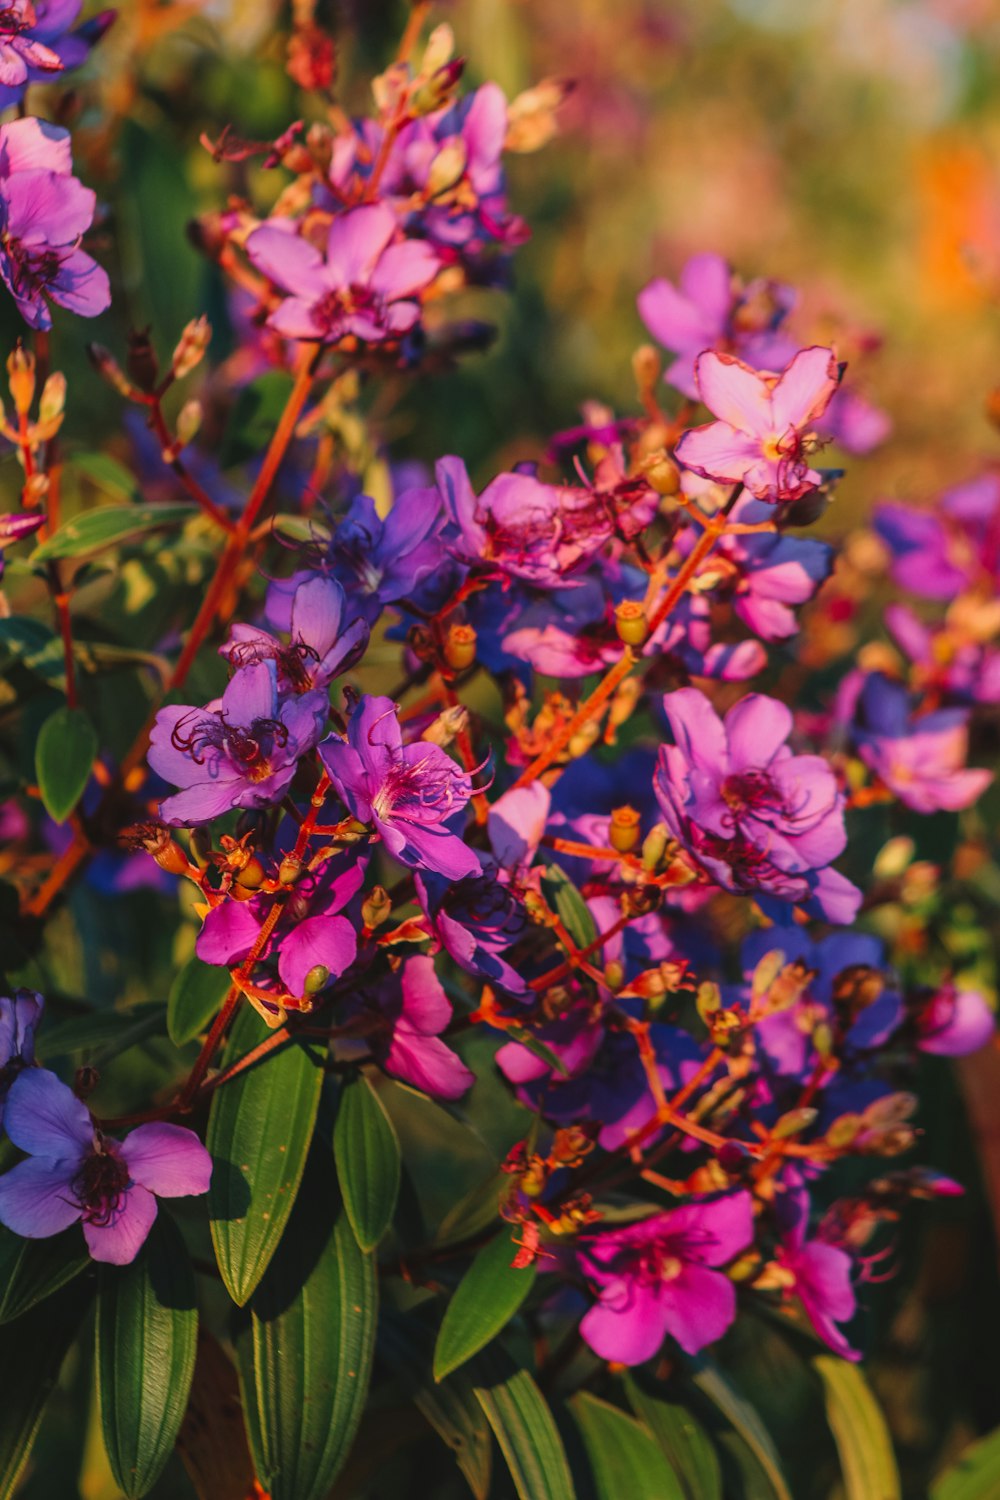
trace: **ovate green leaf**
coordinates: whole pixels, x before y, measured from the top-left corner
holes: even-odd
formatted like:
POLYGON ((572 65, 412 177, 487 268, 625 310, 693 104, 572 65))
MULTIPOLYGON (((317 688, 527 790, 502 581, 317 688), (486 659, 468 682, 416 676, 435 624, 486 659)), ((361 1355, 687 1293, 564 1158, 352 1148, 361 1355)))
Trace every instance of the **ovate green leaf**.
POLYGON ((535 1265, 516 1269, 512 1264, 518 1252, 510 1230, 506 1225, 477 1255, 453 1294, 445 1312, 435 1348, 433 1367, 435 1380, 439 1380, 457 1368, 492 1340, 510 1321, 533 1286, 536 1273, 535 1265))
POLYGON ((338 1176, 347 1215, 362 1250, 371 1250, 378 1244, 392 1220, 400 1185, 401 1166, 399 1142, 394 1128, 368 1079, 360 1072, 346 1083, 340 1094, 333 1143, 338 1176))
POLYGON ((581 1392, 570 1399, 569 1404, 581 1433, 593 1471, 598 1500, 619 1500, 626 1496, 631 1500, 686 1500, 680 1482, 654 1438, 638 1422, 616 1407, 586 1392, 581 1392))
POLYGON ((35 753, 35 768, 43 805, 56 823, 64 822, 79 802, 88 781, 99 747, 98 737, 90 718, 84 710, 63 705, 46 720, 38 736, 35 753))
POLYGON ((522 1369, 504 1380, 476 1388, 476 1394, 502 1450, 520 1500, 575 1500, 573 1485, 563 1443, 548 1405, 530 1374, 522 1369))
POLYGON ((886 1420, 862 1372, 857 1365, 836 1357, 824 1355, 814 1358, 813 1363, 824 1384, 827 1414, 839 1453, 847 1500, 900 1500, 901 1492, 900 1480, 886 1420))

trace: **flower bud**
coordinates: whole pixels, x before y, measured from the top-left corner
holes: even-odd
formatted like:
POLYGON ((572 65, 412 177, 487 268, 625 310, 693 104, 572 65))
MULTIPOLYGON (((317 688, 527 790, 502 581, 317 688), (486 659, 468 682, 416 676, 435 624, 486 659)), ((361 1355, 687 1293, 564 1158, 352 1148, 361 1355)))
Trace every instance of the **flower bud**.
POLYGON ((453 29, 446 22, 435 27, 431 32, 426 43, 419 70, 419 76, 426 78, 431 76, 448 63, 453 56, 455 44, 453 29))
POLYGON ((100 344, 90 343, 86 347, 87 356, 99 375, 121 395, 126 399, 134 400, 138 393, 110 351, 100 344))
POLYGON ((362 903, 362 921, 368 929, 373 930, 384 924, 390 918, 392 910, 392 899, 382 885, 375 885, 362 903))
POLYGON ((575 86, 571 80, 545 79, 517 96, 507 108, 507 131, 504 143, 504 150, 522 153, 532 152, 547 144, 557 132, 556 112, 575 86))
POLYGON ((605 966, 604 973, 605 981, 609 989, 616 991, 620 989, 624 983, 625 973, 623 965, 619 961, 611 960, 605 966))
POLYGON ((656 872, 661 865, 671 841, 669 832, 665 824, 657 823, 649 832, 642 844, 641 857, 644 868, 651 874, 656 872))
POLYGON ((913 839, 904 835, 891 838, 881 849, 876 856, 873 867, 873 873, 877 880, 891 880, 900 878, 912 862, 916 847, 913 839))
POLYGON ((680 477, 679 470, 663 452, 653 458, 643 472, 648 483, 660 496, 674 496, 680 491, 680 477))
POLYGON ((326 986, 330 978, 330 971, 325 965, 317 964, 310 969, 305 978, 303 989, 303 994, 307 996, 317 994, 326 986))
POLYGON ((79 1099, 84 1100, 90 1096, 96 1089, 100 1081, 100 1075, 97 1069, 91 1065, 86 1064, 77 1069, 73 1085, 73 1091, 79 1099))
POLYGON ((302 875, 304 867, 302 861, 292 856, 285 856, 279 865, 278 874, 279 883, 284 886, 293 886, 302 875))
POLYGON ((27 416, 33 401, 35 389, 35 359, 33 354, 23 348, 19 341, 7 361, 10 391, 18 416, 27 416))
POLYGON ((620 853, 630 853, 638 846, 640 834, 641 815, 636 809, 626 804, 612 810, 609 827, 609 840, 611 847, 620 853))
POLYGON ((460 182, 465 172, 467 163, 467 149, 461 137, 454 137, 444 145, 431 162, 427 179, 427 196, 433 199, 453 188, 460 182))
POLYGON ((633 374, 640 394, 654 390, 661 371, 661 359, 653 345, 647 343, 642 345, 634 351, 632 358, 633 374))
POLYGON ((197 400, 189 400, 181 409, 178 415, 175 429, 177 446, 182 448, 192 441, 201 427, 203 412, 202 404, 197 400))
POLYGON ((244 867, 237 872, 235 879, 237 884, 248 890, 258 890, 265 878, 265 871, 261 861, 254 855, 248 861, 244 867))
POLYGON ((811 1126, 816 1120, 818 1112, 815 1108, 807 1107, 801 1107, 789 1111, 782 1115, 775 1124, 772 1133, 773 1138, 777 1140, 787 1139, 800 1134, 811 1126))
POLYGON ((64 413, 67 385, 65 376, 60 372, 55 372, 47 378, 41 394, 39 406, 39 421, 42 426, 51 427, 54 423, 56 427, 60 424, 64 413))
POLYGON ((639 647, 646 641, 649 631, 648 619, 643 605, 640 601, 628 600, 617 605, 615 612, 616 629, 620 640, 629 647, 639 647))
POLYGON ((600 727, 598 722, 592 720, 581 728, 569 741, 567 747, 567 753, 570 759, 576 759, 581 758, 589 753, 600 735, 600 727))
POLYGON ((447 664, 455 671, 463 671, 472 666, 476 659, 477 633, 473 627, 461 624, 452 624, 449 628, 444 647, 444 654, 447 664))
POLYGON ((432 113, 441 108, 448 103, 457 86, 465 67, 465 59, 457 58, 439 68, 420 85, 411 96, 409 102, 409 111, 412 116, 417 117, 432 113))
POLYGON ((206 316, 202 315, 188 322, 173 353, 171 367, 175 379, 182 379, 196 368, 203 358, 212 336, 212 330, 206 316))
POLYGON ((696 1009, 703 1022, 710 1025, 712 1017, 720 1011, 721 1005, 721 995, 718 985, 710 981, 706 981, 699 986, 696 998, 696 1009))
POLYGON ((421 740, 446 748, 467 728, 469 720, 468 710, 463 705, 457 704, 442 711, 421 734, 421 740))

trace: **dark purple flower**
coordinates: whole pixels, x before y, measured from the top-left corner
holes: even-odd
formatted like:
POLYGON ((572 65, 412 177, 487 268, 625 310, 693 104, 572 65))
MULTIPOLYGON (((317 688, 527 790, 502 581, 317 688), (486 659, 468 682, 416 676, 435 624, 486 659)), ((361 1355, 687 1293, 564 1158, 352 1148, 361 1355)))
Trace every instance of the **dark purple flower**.
POLYGON ((106 272, 79 247, 81 238, 92 223, 96 201, 94 193, 73 177, 69 131, 30 117, 0 126, 0 275, 12 294, 24 319, 33 327, 47 330, 52 324, 45 297, 83 316, 95 316, 110 304, 110 288, 106 272))
POLYGON ((318 742, 330 708, 325 692, 309 692, 279 702, 276 662, 272 659, 241 668, 235 673, 218 704, 203 708, 181 705, 160 709, 150 737, 149 764, 161 777, 183 790, 161 803, 161 817, 176 827, 206 822, 235 807, 254 808, 274 805, 286 793, 300 758, 318 742))
POLYGON ((390 853, 404 864, 457 879, 481 873, 478 857, 449 826, 449 822, 463 811, 472 793, 471 780, 439 746, 423 741, 404 745, 396 714, 396 706, 389 698, 365 696, 349 720, 347 741, 330 736, 320 745, 320 754, 334 787, 354 816, 364 823, 373 823, 390 853))
POLYGON ((370 204, 337 215, 329 228, 325 256, 289 222, 264 224, 249 235, 246 247, 253 265, 288 294, 269 318, 269 325, 285 337, 334 343, 350 335, 368 344, 399 338, 413 328, 420 316, 419 294, 428 287, 440 268, 439 259, 428 244, 413 240, 396 241, 397 223, 385 204, 370 204))
POLYGON ((965 767, 968 750, 968 711, 959 707, 915 715, 905 687, 878 672, 867 676, 857 698, 851 733, 859 756, 906 806, 920 813, 967 808, 982 794, 993 779, 989 770, 965 767))
POLYGON ((527 995, 527 983, 501 955, 523 935, 527 926, 526 914, 522 905, 492 872, 485 871, 478 876, 455 882, 429 872, 417 875, 415 881, 417 896, 435 937, 460 967, 513 996, 527 995))
POLYGON ((344 591, 334 579, 322 576, 307 577, 296 588, 292 598, 289 623, 290 640, 286 646, 266 631, 244 624, 233 625, 228 643, 220 651, 234 669, 272 659, 277 666, 279 692, 300 694, 327 688, 332 680, 357 662, 368 643, 369 629, 366 620, 355 617, 345 622, 347 607, 344 591))
POLYGON ((367 1036, 372 1054, 388 1073, 437 1098, 456 1099, 466 1093, 476 1077, 439 1036, 451 1020, 452 1008, 435 973, 432 959, 425 955, 408 959, 369 996, 363 997, 361 1012, 377 1022, 367 1036))
MULTIPOLYGON (((330 859, 318 871, 305 873, 286 899, 279 919, 259 956, 262 963, 276 957, 278 978, 291 996, 301 999, 305 995, 307 979, 312 975, 314 993, 349 969, 357 954, 357 935, 352 921, 340 913, 361 887, 366 863, 345 857, 330 859)), ((246 901, 228 900, 209 911, 196 941, 196 953, 205 963, 228 966, 241 962, 253 948, 275 897, 259 896, 246 901)))
POLYGON ((731 709, 722 723, 701 691, 689 687, 666 695, 663 703, 676 743, 660 749, 654 787, 669 831, 718 886, 731 891, 773 897, 796 904, 836 922, 851 922, 860 902, 860 892, 828 865, 846 846, 842 795, 830 766, 820 756, 795 756, 785 742, 792 729, 792 714, 784 704, 759 694, 749 695, 731 709))
POLYGON ((655 1214, 636 1223, 580 1237, 577 1247, 578 1264, 598 1300, 582 1319, 579 1332, 600 1358, 634 1366, 656 1355, 668 1333, 690 1355, 722 1337, 736 1316, 736 1294, 731 1280, 715 1268, 730 1262, 753 1242, 752 1198, 742 1191, 655 1214))
POLYGON ((11 1086, 22 1070, 34 1063, 35 1034, 45 1005, 41 995, 25 988, 19 988, 10 996, 0 996, 0 1121, 3 1117, 3 1105, 11 1086))
POLYGON ((211 1156, 192 1131, 173 1124, 153 1123, 140 1126, 121 1143, 98 1131, 85 1105, 51 1072, 32 1069, 21 1074, 9 1092, 4 1123, 10 1140, 29 1156, 0 1178, 0 1223, 25 1238, 47 1238, 80 1221, 92 1258, 120 1266, 131 1262, 141 1248, 157 1215, 156 1197, 196 1195, 208 1190, 212 1169, 211 1156))

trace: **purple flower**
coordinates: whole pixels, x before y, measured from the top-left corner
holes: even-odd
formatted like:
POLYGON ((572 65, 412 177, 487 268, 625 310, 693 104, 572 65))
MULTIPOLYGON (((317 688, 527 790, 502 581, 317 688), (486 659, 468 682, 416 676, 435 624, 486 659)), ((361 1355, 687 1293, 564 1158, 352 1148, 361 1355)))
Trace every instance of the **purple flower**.
POLYGON ((827 866, 846 846, 842 796, 832 769, 820 756, 795 756, 785 742, 792 728, 792 714, 784 704, 756 693, 745 697, 720 721, 703 693, 688 687, 666 695, 663 702, 676 744, 660 748, 654 787, 669 831, 718 886, 730 891, 776 897, 839 923, 852 921, 861 899, 856 887, 827 866))
POLYGON ((3 1117, 3 1105, 13 1083, 23 1069, 33 1064, 35 1035, 44 1007, 43 996, 25 988, 19 988, 10 996, 0 996, 0 1121, 3 1117))
POLYGON ((581 1321, 580 1334, 600 1358, 634 1366, 656 1355, 668 1333, 690 1355, 722 1337, 735 1318, 736 1298, 733 1283, 715 1268, 732 1260, 751 1244, 753 1237, 752 1198, 742 1191, 655 1214, 636 1223, 579 1238, 577 1252, 579 1265, 598 1300, 581 1321))
POLYGON ((991 771, 964 767, 968 751, 968 711, 959 707, 914 716, 905 687, 877 672, 866 677, 857 700, 852 735, 859 756, 906 806, 918 812, 955 811, 971 805, 993 780, 991 771))
MULTIPOLYGON (((305 994, 307 978, 316 971, 327 970, 325 983, 342 975, 356 959, 357 939, 354 924, 341 912, 362 886, 366 862, 342 858, 328 860, 319 871, 304 874, 286 900, 280 918, 259 955, 261 962, 277 957, 277 973, 287 993, 300 1000, 305 994)), ((228 900, 209 911, 196 941, 196 953, 205 963, 228 966, 241 962, 254 946, 275 897, 259 896, 246 901, 228 900)), ((280 1010, 280 994, 275 993, 275 1009, 280 1010)))
POLYGON ((0 1222, 24 1238, 46 1238, 81 1220, 90 1255, 96 1260, 119 1265, 130 1264, 143 1244, 157 1214, 156 1197, 196 1195, 207 1191, 212 1171, 211 1156, 192 1131, 173 1124, 153 1123, 140 1126, 121 1143, 98 1131, 86 1107, 53 1073, 32 1069, 22 1074, 11 1087, 4 1121, 9 1139, 29 1157, 0 1178, 0 1222))
POLYGON ((889 572, 896 583, 925 598, 950 600, 970 582, 973 575, 970 558, 958 556, 951 534, 940 517, 932 512, 918 510, 903 504, 884 502, 874 509, 874 529, 893 554, 889 572))
POLYGON ((404 864, 457 879, 481 873, 479 859, 447 824, 465 808, 472 791, 470 779, 440 747, 423 741, 404 746, 396 714, 396 706, 389 698, 365 696, 349 720, 347 741, 330 736, 320 745, 320 755, 335 789, 354 816, 364 823, 373 823, 390 853, 404 864))
POLYGON ((917 1011, 917 1049, 927 1053, 945 1056, 963 1056, 978 1050, 992 1039, 996 1031, 996 1016, 980 991, 969 989, 960 990, 952 981, 947 981, 928 997, 917 1011))
POLYGON ((343 589, 333 579, 321 576, 306 577, 296 588, 292 598, 288 628, 291 639, 285 646, 266 631, 244 624, 234 624, 228 643, 220 650, 233 668, 240 668, 270 660, 277 665, 279 692, 299 694, 328 687, 331 681, 357 662, 368 643, 369 629, 366 621, 355 617, 345 624, 346 601, 343 589))
POLYGON ((8 513, 0 515, 0 579, 4 576, 4 549, 36 531, 45 523, 46 518, 44 512, 36 511, 24 513, 8 513))
POLYGON ((183 790, 161 803, 161 817, 176 827, 206 822, 235 807, 258 808, 278 803, 293 779, 299 758, 316 744, 325 725, 329 706, 325 692, 308 692, 279 703, 276 662, 272 659, 241 668, 235 673, 220 701, 202 708, 182 705, 161 709, 151 732, 148 760, 152 770, 183 790))
POLYGON ((20 102, 29 83, 45 82, 64 69, 79 67, 85 60, 90 50, 116 18, 113 11, 102 12, 75 31, 70 31, 80 12, 82 0, 39 0, 33 5, 30 0, 9 0, 0 31, 0 109, 20 102))
MULTIPOLYGON (((316 571, 336 579, 351 602, 352 607, 373 625, 385 605, 405 599, 421 582, 442 565, 442 548, 437 538, 444 523, 439 496, 435 489, 415 488, 399 494, 385 519, 379 516, 373 499, 363 494, 356 497, 317 561, 316 571)), ((296 587, 311 574, 306 570, 272 583, 268 591, 266 611, 269 622, 279 629, 291 629, 290 600, 296 587)))
POLYGON ((528 925, 524 908, 494 874, 483 872, 478 876, 455 882, 429 872, 415 877, 417 897, 437 940, 461 968, 514 996, 526 996, 526 982, 501 955, 523 935, 528 925))
POLYGON ((884 611, 885 624, 896 643, 913 664, 912 684, 924 693, 943 695, 949 702, 969 705, 1000 702, 1000 651, 986 642, 993 632, 997 617, 996 601, 991 600, 983 605, 968 595, 961 608, 957 603, 943 624, 933 627, 922 621, 906 604, 889 604, 884 611))
POLYGON ((724 536, 702 572, 706 582, 718 574, 720 583, 712 590, 715 595, 731 599, 734 611, 749 629, 765 641, 783 640, 797 632, 798 623, 792 606, 802 604, 811 599, 830 572, 833 562, 833 549, 821 541, 778 534, 742 535, 724 536))
POLYGON ((840 379, 836 359, 830 348, 812 347, 799 351, 780 376, 761 374, 732 356, 710 351, 698 356, 696 371, 702 401, 721 420, 685 432, 676 447, 677 461, 695 473, 720 483, 741 484, 757 499, 775 502, 796 500, 823 482, 820 474, 808 466, 807 457, 812 442, 810 428, 830 402, 840 379))
POLYGON ((285 337, 335 343, 350 335, 368 344, 399 338, 413 328, 420 316, 419 294, 428 287, 440 268, 439 259, 428 244, 412 240, 396 241, 396 218, 384 204, 370 204, 336 215, 329 229, 325 256, 289 222, 285 228, 276 223, 262 225, 248 237, 246 247, 252 263, 288 294, 269 318, 269 325, 285 337))
POLYGON ((849 1343, 836 1324, 851 1321, 856 1311, 856 1298, 851 1281, 852 1261, 847 1252, 820 1239, 807 1240, 809 1201, 805 1192, 792 1191, 782 1204, 782 1215, 789 1223, 778 1252, 778 1263, 792 1276, 792 1288, 817 1334, 840 1357, 856 1362, 861 1356, 849 1343))
POLYGON ((388 1073, 437 1098, 456 1099, 464 1095, 475 1080, 475 1076, 439 1036, 451 1020, 452 1008, 434 970, 433 960, 427 956, 415 956, 405 961, 397 972, 379 985, 365 1009, 378 1020, 369 1038, 372 1055, 388 1073))
POLYGON ((106 272, 78 246, 82 236, 92 223, 96 201, 94 193, 73 177, 69 131, 29 117, 0 126, 0 275, 11 292, 24 319, 34 328, 49 329, 52 318, 44 297, 84 316, 95 316, 110 304, 110 288, 106 272))

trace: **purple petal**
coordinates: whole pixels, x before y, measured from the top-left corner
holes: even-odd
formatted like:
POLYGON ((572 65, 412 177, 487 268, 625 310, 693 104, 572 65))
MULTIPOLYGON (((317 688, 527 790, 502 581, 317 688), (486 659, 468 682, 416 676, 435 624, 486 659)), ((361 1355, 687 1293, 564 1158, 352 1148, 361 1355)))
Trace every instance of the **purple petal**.
POLYGON ((810 347, 799 352, 781 376, 772 393, 772 407, 776 432, 780 434, 791 428, 802 430, 824 412, 837 389, 839 381, 838 365, 833 350, 821 347, 810 347))
POLYGON ((396 220, 390 209, 382 202, 350 210, 335 217, 329 231, 327 247, 327 277, 329 286, 345 288, 368 283, 374 265, 396 232, 396 220))
POLYGON ((145 1187, 134 1185, 127 1189, 117 1210, 113 1212, 107 1222, 85 1221, 83 1227, 85 1239, 92 1258, 98 1262, 119 1265, 131 1264, 144 1244, 157 1214, 156 1198, 145 1187))
POLYGON ((43 1238, 61 1232, 81 1217, 81 1210, 73 1195, 71 1181, 77 1164, 32 1157, 20 1163, 0 1178, 0 1222, 13 1232, 26 1238, 43 1238))
POLYGON ((52 1073, 42 1069, 28 1069, 20 1074, 10 1089, 5 1109, 4 1124, 10 1140, 22 1150, 32 1155, 73 1162, 77 1162, 93 1141, 93 1127, 89 1111, 67 1086, 52 1073))
POLYGON ((658 1352, 666 1332, 666 1317, 660 1294, 623 1281, 606 1288, 602 1300, 589 1310, 580 1323, 580 1335, 600 1358, 628 1365, 642 1364, 658 1352))
POLYGON ((725 727, 728 740, 730 768, 734 773, 750 768, 762 768, 768 766, 791 732, 793 722, 791 712, 785 704, 761 694, 750 694, 730 709, 726 716, 725 727))
POLYGON ((438 1037, 429 1037, 411 1032, 405 1024, 398 1024, 384 1062, 387 1071, 434 1097, 456 1100, 468 1091, 476 1077, 438 1037))
POLYGON ((750 468, 760 457, 759 441, 739 431, 725 422, 715 422, 707 425, 690 429, 683 434, 675 449, 676 458, 686 468, 704 477, 731 483, 741 482, 750 468))
POLYGON ((691 1263, 685 1263, 681 1272, 675 1279, 664 1283, 660 1296, 667 1331, 688 1354, 693 1354, 722 1337, 734 1320, 736 1312, 736 1295, 734 1286, 725 1275, 691 1263))
POLYGON ((291 229, 283 230, 272 224, 266 224, 250 233, 246 242, 247 253, 253 265, 278 286, 300 298, 319 298, 327 289, 322 256, 314 246, 291 229))
POLYGON ((228 685, 222 697, 222 713, 230 724, 249 726, 256 720, 267 720, 276 718, 278 696, 277 689, 277 669, 273 660, 267 660, 238 669, 228 685))
POLYGON ((406 241, 388 247, 382 254, 372 274, 370 283, 373 290, 390 300, 406 298, 426 287, 438 272, 441 262, 429 244, 423 241, 406 241))
POLYGON ((288 935, 282 938, 279 948, 279 974, 288 991, 296 997, 303 996, 307 975, 317 966, 325 967, 333 978, 339 976, 353 963, 357 952, 357 937, 353 924, 343 917, 318 915, 309 917, 298 923, 288 935))
POLYGON ((228 900, 208 912, 195 944, 195 953, 204 963, 228 967, 247 956, 260 931, 261 922, 254 913, 250 903, 228 900))
POLYGON ((758 373, 733 356, 709 350, 700 356, 696 365, 696 374, 702 401, 715 416, 742 434, 757 437, 765 436, 774 430, 768 386, 758 373))
POLYGON ((30 116, 0 126, 0 176, 7 178, 16 173, 39 168, 68 177, 72 171, 71 137, 68 130, 30 116))
POLYGON ((163 1197, 198 1195, 208 1190, 212 1172, 212 1158, 195 1133, 187 1128, 168 1123, 154 1122, 140 1126, 129 1135, 122 1145, 121 1154, 128 1166, 133 1180, 143 1188, 163 1197))

